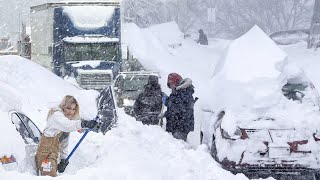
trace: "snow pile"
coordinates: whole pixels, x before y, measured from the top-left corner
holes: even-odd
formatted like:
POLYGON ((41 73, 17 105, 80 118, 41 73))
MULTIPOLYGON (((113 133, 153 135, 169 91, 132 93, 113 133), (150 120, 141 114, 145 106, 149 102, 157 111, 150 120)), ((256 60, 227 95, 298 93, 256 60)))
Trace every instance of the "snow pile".
POLYGON ((183 38, 183 34, 180 30, 176 22, 174 21, 166 23, 165 23, 152 26, 148 29, 164 44, 168 44, 166 45, 172 46, 180 44, 183 38), (166 32, 170 32, 171 33, 166 33, 166 32))
POLYGON ((109 21, 112 17, 114 13, 116 7, 112 6, 107 7, 105 6, 77 6, 69 7, 65 6, 67 7, 63 7, 63 12, 67 14, 70 18, 76 27, 80 28, 89 29, 101 27, 105 26, 109 21))
MULTIPOLYGON (((248 180, 243 174, 234 175, 229 172, 224 170, 215 162, 207 151, 207 147, 203 145, 193 150, 190 145, 180 140, 175 139, 158 126, 146 126, 127 115, 122 110, 119 113, 120 118, 117 127, 108 132, 105 136, 91 132, 87 136, 70 160, 70 163, 64 173, 58 179, 72 179, 83 180, 107 178, 111 180, 128 179, 144 179, 169 180, 173 179, 182 180, 193 180, 198 179, 209 180, 213 179, 218 180, 232 179, 239 180, 248 180)), ((0 176, 1 180, 18 179, 30 180, 36 178, 31 174, 0 170, 0 176)), ((83 134, 75 133, 71 133, 70 149, 72 148, 83 134)), ((46 179, 49 177, 36 177, 39 179, 46 179)))
POLYGON ((259 27, 255 25, 245 34, 232 42, 229 47, 225 57, 221 61, 219 65, 215 70, 214 74, 220 73, 220 76, 224 76, 224 80, 243 82, 243 83, 258 79, 259 78, 277 78, 280 73, 282 66, 281 66, 276 69, 278 64, 283 62, 287 55, 278 47, 275 44, 259 27))
POLYGON ((160 67, 162 67, 164 62, 159 60, 162 59, 172 59, 172 58, 169 52, 168 53, 167 45, 162 44, 159 39, 155 37, 149 29, 141 29, 136 25, 132 23, 128 23, 130 24, 124 24, 123 28, 124 32, 122 33, 122 37, 128 46, 129 50, 133 55, 136 58, 148 69, 151 69, 155 71, 160 71, 160 67))
MULTIPOLYGON (((287 99, 282 93, 282 86, 286 84, 287 80, 296 76, 300 77, 304 76, 302 71, 293 64, 287 66, 287 55, 278 47, 272 41, 260 28, 254 26, 249 32, 231 43, 226 54, 220 64, 216 67, 211 85, 213 91, 211 99, 213 103, 211 105, 213 110, 225 110, 226 114, 221 124, 222 128, 230 134, 234 133, 238 127, 247 128, 313 128, 315 124, 320 125, 314 119, 319 119, 320 115, 316 103, 301 103, 287 99), (275 119, 273 121, 255 121, 262 117, 275 119)), ((306 76, 303 82, 308 82, 306 76)))
POLYGON ((203 86, 201 82, 208 82, 213 68, 217 62, 221 52, 225 48, 228 43, 223 42, 217 43, 218 42, 209 43, 213 46, 200 46, 190 39, 181 39, 182 32, 178 28, 175 23, 172 22, 161 24, 148 28, 142 29, 134 24, 124 24, 123 28, 124 32, 122 33, 123 37, 122 40, 127 44, 129 49, 135 58, 137 58, 145 68, 155 71, 159 71, 161 77, 160 81, 163 91, 169 93, 168 88, 166 88, 168 74, 174 72, 179 73, 183 78, 188 77, 192 79, 196 89, 196 93, 204 91, 206 95, 209 89, 205 86, 203 86), (174 43, 181 43, 181 45, 174 47, 167 46, 174 43))
MULTIPOLYGON (((10 157, 12 155, 15 157, 18 162, 20 162, 25 158, 26 154, 24 149, 25 145, 23 140, 19 134, 16 130, 15 126, 11 121, 9 117, 8 113, 0 111, 0 120, 1 124, 0 128, 0 132, 3 133, 5 132, 5 134, 1 134, 0 156, 1 159, 4 156, 10 157)), ((0 173, 1 171, 2 166, 0 164, 0 173)))
POLYGON ((277 93, 281 88, 281 84, 279 84, 278 80, 280 73, 276 66, 285 62, 286 54, 274 44, 274 43, 259 27, 254 26, 251 30, 231 43, 214 70, 213 77, 211 84, 211 89, 213 90, 211 99, 213 103, 211 105, 214 111, 225 109, 230 110, 236 114, 240 112, 246 116, 249 115, 245 113, 250 107, 259 105, 263 107, 273 105, 278 103, 276 97, 282 94, 277 93), (268 104, 261 104, 261 100, 265 100, 268 104), (258 39, 260 43, 255 43, 258 39))
POLYGON ((36 120, 37 125, 43 126, 44 124, 48 109, 52 107, 57 106, 65 95, 73 95, 78 101, 80 105, 80 109, 81 117, 87 119, 91 119, 95 117, 97 111, 96 108, 96 99, 99 92, 92 90, 81 90, 65 81, 43 67, 31 61, 18 56, 0 56, 0 89, 1 87, 0 96, 0 110, 5 112, 13 109, 28 113, 27 114, 30 118, 36 120), (42 117, 39 118, 39 113, 42 117))

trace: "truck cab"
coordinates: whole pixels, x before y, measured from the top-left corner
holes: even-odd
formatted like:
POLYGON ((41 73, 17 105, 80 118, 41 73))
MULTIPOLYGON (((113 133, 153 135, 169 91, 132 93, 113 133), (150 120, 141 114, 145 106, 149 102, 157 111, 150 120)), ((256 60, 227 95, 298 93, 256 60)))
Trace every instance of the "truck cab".
POLYGON ((49 69, 56 74, 63 78, 67 76, 75 78, 79 86, 86 89, 94 89, 101 90, 110 85, 120 70, 120 64, 122 60, 121 53, 121 29, 120 6, 119 0, 102 2, 70 2, 48 3, 31 7, 31 60, 49 69))
POLYGON ((110 85, 115 76, 117 75, 120 69, 120 64, 121 60, 120 53, 120 45, 119 38, 107 38, 103 36, 99 35, 83 35, 85 36, 68 37, 64 38, 62 42, 63 50, 63 60, 55 69, 55 73, 63 77, 67 76, 76 78, 77 81, 80 87, 88 89, 103 89, 106 85, 110 85))

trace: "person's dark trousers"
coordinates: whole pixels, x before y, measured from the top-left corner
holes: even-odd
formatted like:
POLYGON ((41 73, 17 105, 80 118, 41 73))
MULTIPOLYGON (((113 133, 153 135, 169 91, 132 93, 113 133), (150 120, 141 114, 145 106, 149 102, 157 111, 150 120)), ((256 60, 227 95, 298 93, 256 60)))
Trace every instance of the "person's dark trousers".
POLYGON ((177 139, 181 139, 185 141, 187 140, 187 137, 188 133, 182 132, 176 132, 172 133, 173 137, 177 139))

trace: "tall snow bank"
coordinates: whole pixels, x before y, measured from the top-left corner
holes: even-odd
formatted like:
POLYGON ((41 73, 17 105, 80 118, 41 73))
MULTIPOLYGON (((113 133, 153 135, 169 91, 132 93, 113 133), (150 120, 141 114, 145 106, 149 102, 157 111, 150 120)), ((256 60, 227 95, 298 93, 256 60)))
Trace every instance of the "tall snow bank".
POLYGON ((129 49, 135 58, 137 58, 142 65, 148 69, 155 71, 160 71, 160 69, 166 69, 162 68, 164 63, 164 59, 169 60, 173 60, 168 50, 168 46, 164 44, 147 28, 143 29, 139 28, 136 24, 132 23, 128 23, 123 26, 124 31, 122 35, 123 40, 127 43, 129 49))
POLYGON ((279 84, 278 80, 281 68, 284 66, 287 55, 257 26, 255 26, 247 32, 247 33, 230 43, 228 48, 218 64, 215 68, 211 85, 214 92, 213 104, 215 109, 227 107, 240 111, 251 106, 261 105, 259 102, 268 98, 268 105, 276 103, 272 100, 275 95, 274 93, 279 91, 281 84, 279 84))
POLYGON ((173 21, 171 22, 165 23, 152 26, 148 29, 164 44, 169 45, 173 46, 172 45, 181 43, 182 37, 183 39, 183 34, 175 21, 173 21))
POLYGON ((39 120, 39 114, 32 118, 33 112, 40 112, 43 118, 46 117, 48 109, 52 107, 57 106, 65 95, 73 95, 78 101, 80 105, 80 111, 82 118, 94 118, 97 112, 96 103, 96 98, 99 92, 92 90, 85 90, 79 89, 75 86, 70 84, 43 67, 27 59, 17 56, 0 56, 0 89, 1 87, 0 96, 0 110, 5 112, 13 109, 25 112, 31 119, 42 121, 41 126, 45 119, 39 120))
POLYGON ((272 124, 263 121, 259 122, 259 126, 264 128, 271 127, 308 127, 310 124, 303 125, 302 122, 310 122, 319 114, 313 113, 314 106, 304 110, 302 105, 287 99, 283 95, 281 89, 289 78, 298 74, 296 68, 292 68, 286 67, 287 60, 287 56, 258 26, 254 26, 251 30, 241 37, 232 42, 222 60, 215 70, 213 79, 211 83, 212 93, 211 99, 213 103, 211 105, 214 111, 224 110, 228 111, 222 125, 231 135, 240 124, 246 126, 260 117, 270 117, 276 119, 272 124), (297 116, 297 112, 302 114, 297 116), (291 123, 287 124, 290 119, 291 123))
POLYGON ((231 43, 225 56, 220 63, 221 63, 215 70, 214 74, 220 73, 224 76, 226 80, 236 81, 243 82, 248 82, 254 80, 258 78, 276 78, 280 73, 280 67, 276 68, 277 65, 285 59, 287 55, 269 38, 267 34, 260 29, 256 24, 247 33, 235 40, 231 43))

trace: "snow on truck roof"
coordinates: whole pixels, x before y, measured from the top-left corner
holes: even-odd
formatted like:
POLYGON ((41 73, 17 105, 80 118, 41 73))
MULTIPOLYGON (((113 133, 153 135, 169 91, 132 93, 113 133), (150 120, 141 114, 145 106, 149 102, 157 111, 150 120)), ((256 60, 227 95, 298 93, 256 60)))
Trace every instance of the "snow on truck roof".
POLYGON ((116 8, 115 6, 67 6, 63 7, 63 13, 69 14, 68 15, 76 27, 89 29, 92 28, 96 28, 105 26, 110 20, 112 17, 116 8))
POLYGON ((112 0, 114 1, 110 1, 84 2, 67 2, 51 3, 47 3, 31 7, 31 13, 33 13, 37 11, 40 11, 52 8, 56 8, 60 7, 63 8, 63 13, 66 13, 70 18, 76 27, 81 28, 86 28, 86 29, 102 27, 106 25, 106 24, 112 17, 114 13, 115 9, 120 7, 120 2, 117 0, 112 0))
POLYGON ((74 37, 66 37, 62 40, 65 42, 72 43, 100 43, 115 42, 119 42, 119 38, 112 38, 100 36, 76 36, 74 37))
POLYGON ((30 8, 31 12, 40 11, 51 8, 66 6, 118 6, 116 7, 120 6, 120 0, 108 0, 104 1, 73 1, 75 2, 70 1, 62 2, 46 3, 37 5, 30 8))

